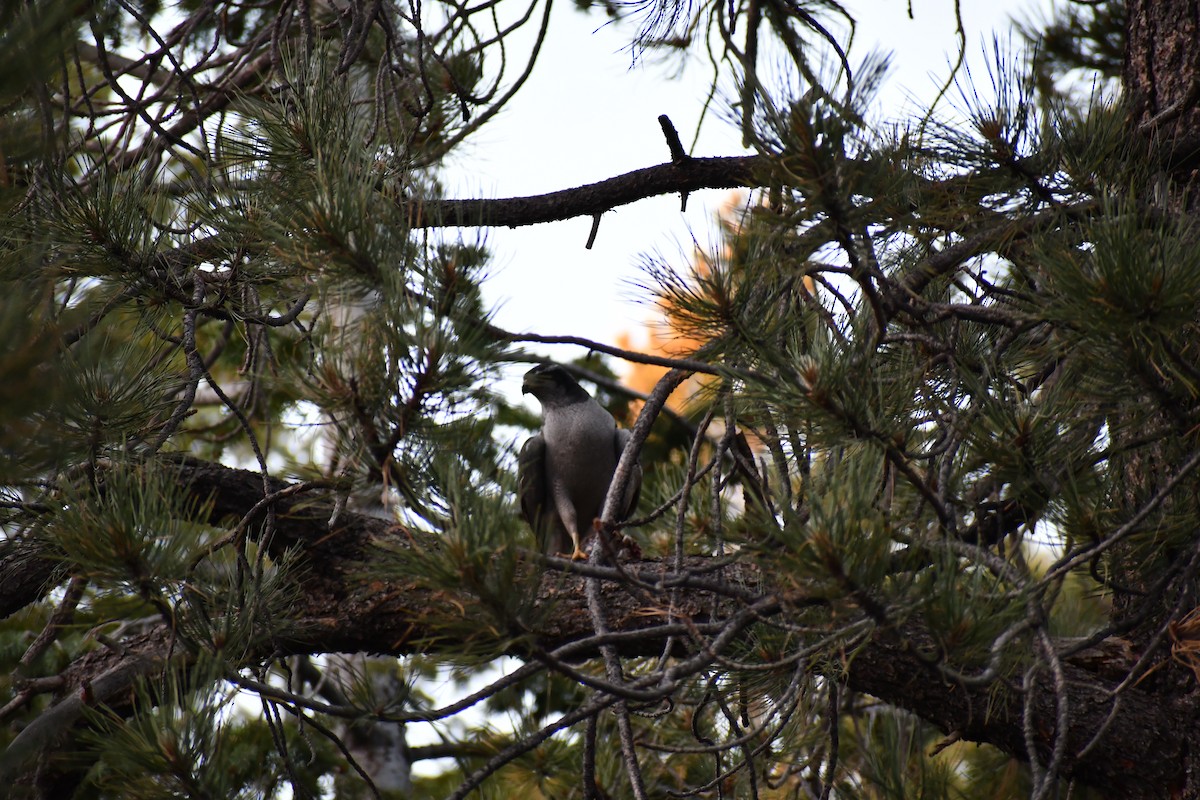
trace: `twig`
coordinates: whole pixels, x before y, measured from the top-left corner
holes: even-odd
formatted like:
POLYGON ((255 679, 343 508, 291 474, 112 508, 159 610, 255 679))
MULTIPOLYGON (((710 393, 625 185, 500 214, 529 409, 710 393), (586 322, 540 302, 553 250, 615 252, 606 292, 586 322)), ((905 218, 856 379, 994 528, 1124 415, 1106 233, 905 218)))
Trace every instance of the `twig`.
MULTIPOLYGON (((646 790, 636 752, 628 708, 625 700, 620 699, 613 706, 616 718, 624 763, 635 800, 648 800, 646 790)), ((587 603, 593 629, 599 636, 609 632, 604 610, 600 601, 599 580, 590 577, 585 584, 587 603)), ((605 645, 600 648, 609 680, 615 683, 623 683, 622 666, 615 649, 610 645, 605 645)), ((593 542, 589 561, 598 564, 603 557, 603 548, 593 542)), ((618 479, 614 475, 613 486, 618 486, 618 479)), ((625 485, 621 483, 619 487, 623 495, 625 485)), ((631 448, 627 447, 622 459, 628 454, 631 448)), ((608 496, 612 497, 612 487, 608 496)))
POLYGON ((681 164, 689 160, 690 158, 683 146, 677 131, 667 115, 663 114, 658 117, 658 121, 665 137, 669 150, 672 162, 676 164, 681 164))
POLYGON ((839 705, 839 685, 837 680, 827 678, 828 704, 829 756, 820 800, 829 800, 834 783, 838 758, 840 710, 839 705))
POLYGON ((595 777, 598 715, 594 714, 587 719, 583 744, 583 757, 582 772, 583 794, 584 800, 598 800, 599 795, 595 777))
POLYGON ((62 600, 36 639, 30 645, 19 661, 20 667, 28 667, 41 656, 57 637, 59 631, 73 620, 75 610, 82 597, 88 583, 88 578, 78 575, 71 578, 62 600))
POLYGON ((595 242, 598 232, 602 215, 598 213, 592 215, 592 221, 590 231, 585 245, 585 249, 591 250, 595 242))

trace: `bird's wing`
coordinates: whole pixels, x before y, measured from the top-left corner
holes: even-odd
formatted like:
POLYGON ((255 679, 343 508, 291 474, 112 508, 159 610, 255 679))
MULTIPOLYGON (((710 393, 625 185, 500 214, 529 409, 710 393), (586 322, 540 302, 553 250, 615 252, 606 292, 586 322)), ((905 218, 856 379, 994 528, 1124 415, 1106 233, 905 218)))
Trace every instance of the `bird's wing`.
MULTIPOLYGON (((637 507, 640 496, 643 474, 640 456, 635 464, 624 492, 623 504, 619 522, 627 519, 637 507)), ((618 463, 625 448, 632 435, 629 430, 617 428, 615 437, 616 457, 618 463)))
POLYGON ((544 436, 539 433, 529 438, 522 447, 518 455, 517 493, 522 516, 534 531, 540 551, 554 556, 570 549, 570 539, 550 496, 547 484, 546 469, 546 446, 544 436))
POLYGON ((536 519, 540 510, 545 507, 547 492, 545 468, 545 439, 540 433, 529 438, 523 445, 518 456, 517 493, 523 519, 537 530, 536 519))

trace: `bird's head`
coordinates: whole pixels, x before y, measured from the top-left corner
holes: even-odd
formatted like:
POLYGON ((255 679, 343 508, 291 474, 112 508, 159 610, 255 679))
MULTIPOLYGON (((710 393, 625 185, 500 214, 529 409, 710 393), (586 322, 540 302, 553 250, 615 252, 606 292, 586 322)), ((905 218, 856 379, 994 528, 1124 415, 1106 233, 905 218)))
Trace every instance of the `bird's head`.
POLYGON ((522 394, 533 394, 544 407, 557 407, 590 400, 590 396, 566 370, 556 364, 541 364, 526 372, 522 385, 522 394))

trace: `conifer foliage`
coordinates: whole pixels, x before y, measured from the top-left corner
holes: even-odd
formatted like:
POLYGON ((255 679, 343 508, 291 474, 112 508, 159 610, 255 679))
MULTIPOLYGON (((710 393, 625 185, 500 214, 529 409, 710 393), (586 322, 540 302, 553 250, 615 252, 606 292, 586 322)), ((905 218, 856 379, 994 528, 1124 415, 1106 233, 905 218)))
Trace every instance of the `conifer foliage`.
POLYGON ((439 166, 524 87, 545 36, 552 4, 311 0, 64 3, 24 0, 0 8, 0 786, 24 797, 636 797, 1198 797, 1200 648, 1200 356, 1200 270, 1194 180, 1200 101, 1200 30, 1183 0, 1072 3, 1055 21, 1022 29, 1043 46, 1028 58, 997 47, 951 73, 935 106, 905 121, 876 116, 886 60, 848 47, 854 18, 881 0, 759 0, 599 5, 622 26, 636 55, 712 57, 713 84, 751 154, 690 155, 664 118, 671 161, 539 198, 444 197, 439 166), (648 262, 644 290, 686 347, 656 356, 573 339, 608 359, 567 365, 634 434, 611 489, 614 498, 639 453, 646 468, 639 514, 619 527, 607 508, 585 563, 539 554, 515 507, 514 446, 537 421, 496 386, 550 337, 498 328, 481 296, 490 254, 462 231, 593 216, 643 197, 731 187, 747 190, 745 212, 727 226, 724 248, 694 263, 648 262), (646 395, 619 385, 621 361, 668 369, 646 395), (695 390, 684 409, 664 405, 680 384, 695 390))

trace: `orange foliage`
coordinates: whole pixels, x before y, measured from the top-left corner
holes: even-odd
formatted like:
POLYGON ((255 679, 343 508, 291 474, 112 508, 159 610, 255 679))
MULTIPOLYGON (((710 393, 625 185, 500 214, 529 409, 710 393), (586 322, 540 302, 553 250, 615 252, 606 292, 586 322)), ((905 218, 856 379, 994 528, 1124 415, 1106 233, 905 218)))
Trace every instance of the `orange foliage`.
MULTIPOLYGON (((617 343, 620 348, 669 356, 687 356, 700 344, 696 340, 674 334, 668 323, 647 323, 648 344, 639 346, 633 343, 631 333, 618 334, 617 343)), ((650 393, 660 378, 667 372, 668 368, 650 364, 630 363, 623 382, 631 388, 644 393, 650 393)), ((684 412, 693 396, 702 388, 705 377, 694 375, 677 387, 668 398, 667 405, 674 410, 684 412)), ((640 402, 634 404, 634 412, 640 409, 640 402)))
MULTIPOLYGON (((673 322, 675 315, 669 303, 664 301, 659 303, 663 315, 661 319, 646 321, 645 330, 648 341, 640 346, 633 341, 633 335, 627 332, 618 335, 617 345, 622 348, 671 357, 690 357, 704 342, 696 337, 682 333, 673 322)), ((628 366, 625 381, 632 389, 648 394, 669 368, 654 365, 633 363, 628 366)), ((736 235, 739 228, 739 211, 746 203, 746 192, 736 191, 730 194, 717 215, 728 239, 736 235)), ((674 410, 683 412, 696 395, 712 377, 703 375, 694 375, 679 386, 668 398, 667 405, 674 410)), ((696 252, 693 257, 698 272, 706 275, 711 259, 701 252, 696 252)), ((725 244, 723 258, 729 255, 729 245, 725 244)), ((640 405, 635 403, 635 412, 640 405)))

